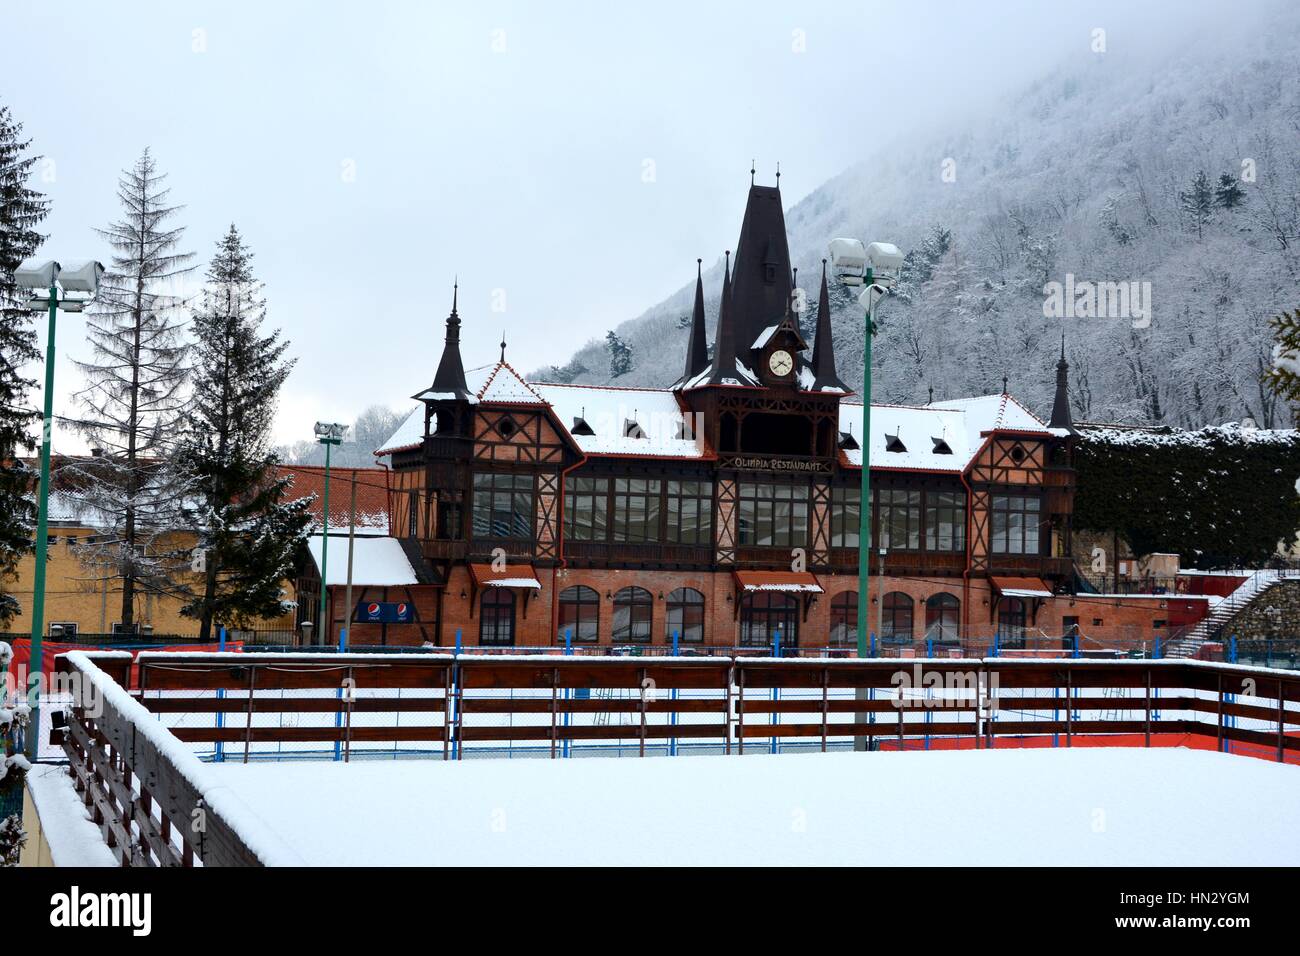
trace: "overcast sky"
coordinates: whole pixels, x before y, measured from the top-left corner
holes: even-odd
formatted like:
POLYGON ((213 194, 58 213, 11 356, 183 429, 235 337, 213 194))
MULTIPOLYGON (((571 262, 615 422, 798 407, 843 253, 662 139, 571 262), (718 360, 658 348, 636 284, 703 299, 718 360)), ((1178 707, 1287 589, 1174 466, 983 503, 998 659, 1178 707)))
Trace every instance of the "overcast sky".
MULTIPOLYGON (((440 352, 453 275, 458 273, 466 366, 493 359, 504 330, 510 359, 521 371, 564 360, 583 342, 636 315, 692 278, 696 256, 710 262, 736 241, 752 157, 767 184, 779 160, 787 206, 891 139, 962 122, 996 107, 999 98, 1069 58, 1088 55, 1092 29, 1106 28, 1111 49, 1161 42, 1209 4, 1148 4, 1134 13, 1127 2, 779 3, 317 3, 261 2, 92 4, 3 0, 0 94, 45 158, 34 183, 52 199, 45 253, 63 260, 110 255, 92 228, 116 219, 115 179, 149 146, 183 210, 187 246, 206 264, 218 236, 234 221, 251 244, 269 301, 269 319, 289 336, 298 364, 283 393, 276 439, 308 438, 314 419, 345 420, 373 402, 399 406, 430 381, 440 352)), ((68 359, 89 357, 78 317, 61 318, 57 394, 63 410, 78 381, 68 359)), ((78 448, 63 430, 55 449, 78 448)))

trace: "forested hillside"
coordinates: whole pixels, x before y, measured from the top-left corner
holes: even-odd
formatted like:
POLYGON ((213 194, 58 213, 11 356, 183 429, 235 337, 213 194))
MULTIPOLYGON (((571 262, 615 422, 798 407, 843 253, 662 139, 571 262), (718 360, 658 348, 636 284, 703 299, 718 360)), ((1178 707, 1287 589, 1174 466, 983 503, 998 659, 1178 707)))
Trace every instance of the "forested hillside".
MULTIPOLYGON (((903 283, 880 307, 873 396, 879 401, 924 402, 933 386, 935 399, 998 391, 1005 374, 1011 391, 1043 414, 1051 405, 1054 363, 1064 331, 1075 417, 1079 419, 1194 427, 1250 418, 1264 428, 1291 422, 1258 381, 1271 362, 1270 316, 1300 305, 1300 12, 1278 5, 1252 25, 1241 22, 1162 57, 1112 52, 1072 61, 989 114, 910 146, 867 158, 786 211, 791 250, 811 306, 803 324, 814 328, 815 284, 827 240, 838 235, 893 241, 910 254, 903 283), (1045 316, 1045 285, 1086 282, 1135 283, 1135 307, 1149 289, 1149 314, 1045 316)), ((564 367, 536 370, 535 377, 582 382, 667 385, 680 376, 693 283, 632 321, 612 321, 564 367)), ((831 306, 841 376, 856 387, 861 381, 862 316, 856 302, 836 289, 831 306)), ((720 257, 705 279, 711 335, 721 281, 720 257)))

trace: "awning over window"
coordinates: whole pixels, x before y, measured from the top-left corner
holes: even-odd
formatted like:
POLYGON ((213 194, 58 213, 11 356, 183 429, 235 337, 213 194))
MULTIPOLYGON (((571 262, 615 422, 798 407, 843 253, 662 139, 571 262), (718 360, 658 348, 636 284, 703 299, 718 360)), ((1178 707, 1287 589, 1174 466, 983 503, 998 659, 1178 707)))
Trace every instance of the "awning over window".
POLYGON ((473 581, 476 588, 495 587, 540 590, 541 585, 531 564, 508 564, 499 570, 494 570, 493 565, 485 563, 470 563, 470 570, 473 581))
POLYGON ((1052 590, 1042 579, 1031 577, 996 577, 991 578, 993 586, 1002 597, 1031 598, 1049 598, 1053 596, 1052 590))
POLYGON ((799 593, 823 593, 823 589, 814 574, 807 572, 733 571, 738 590, 746 592, 763 591, 775 591, 799 593))

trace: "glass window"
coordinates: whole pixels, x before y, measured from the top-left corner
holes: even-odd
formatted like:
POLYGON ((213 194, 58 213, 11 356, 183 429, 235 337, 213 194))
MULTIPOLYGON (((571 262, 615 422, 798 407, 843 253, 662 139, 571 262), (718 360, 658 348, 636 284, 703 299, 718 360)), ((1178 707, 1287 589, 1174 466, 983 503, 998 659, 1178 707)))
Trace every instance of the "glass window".
POLYGON ((598 639, 599 629, 599 593, 593 589, 585 586, 575 586, 564 589, 560 595, 559 624, 559 638, 562 643, 569 633, 574 642, 594 642, 598 639))
POLYGON ((614 642, 629 642, 648 643, 651 637, 653 604, 653 598, 649 591, 639 587, 627 587, 618 591, 614 596, 613 637, 614 642))
POLYGON ((771 647, 779 637, 782 647, 798 646, 798 600, 790 594, 768 591, 745 592, 741 599, 741 646, 771 647))
POLYGON ((515 595, 513 589, 501 587, 486 587, 482 593, 480 599, 480 644, 491 646, 509 646, 514 644, 515 610, 515 595))
POLYGON ((998 554, 1040 554, 1040 498, 1031 494, 994 494, 992 498, 992 530, 991 551, 998 554))
POLYGON ((804 484, 785 484, 740 482, 739 486, 738 533, 739 544, 788 548, 808 546, 808 486, 804 484))
POLYGON ((1023 646, 1025 637, 1026 621, 1026 605, 1023 599, 1012 597, 1002 599, 999 605, 998 624, 998 632, 1000 643, 1004 646, 1023 646))
POLYGON ((913 599, 903 592, 889 592, 884 598, 881 641, 891 643, 910 643, 913 638, 913 599))
POLYGON ((475 538, 504 538, 531 539, 533 516, 533 476, 495 473, 474 475, 473 531, 475 538))
POLYGON ((613 521, 613 540, 622 542, 651 543, 660 541, 660 501, 663 482, 658 479, 618 478, 614 480, 613 521))
POLYGON ((851 591, 845 591, 836 595, 831 603, 830 645, 839 647, 856 646, 858 630, 857 625, 858 603, 858 593, 851 591))
POLYGON ((965 496, 963 492, 926 492, 926 549, 933 551, 963 551, 965 547, 965 529, 966 519, 965 496))
POLYGON ((697 545, 707 545, 712 543, 712 481, 692 480, 669 480, 666 484, 667 540, 674 543, 697 545))
POLYGON ((925 638, 935 641, 956 641, 959 635, 960 601, 954 595, 942 591, 927 599, 925 603, 925 638))
POLYGON ((689 588, 679 588, 669 594, 667 600, 666 633, 667 643, 671 644, 673 634, 676 633, 680 642, 700 643, 704 639, 704 595, 697 590, 689 588))
POLYGON ((832 488, 831 517, 831 547, 855 548, 859 547, 861 486, 849 486, 832 488))
POLYGON ((607 521, 609 478, 570 476, 565 481, 565 537, 570 540, 585 541, 605 541, 607 537, 607 521))
POLYGON ((880 546, 890 550, 919 550, 921 527, 921 491, 897 489, 881 489, 878 494, 879 522, 880 546))

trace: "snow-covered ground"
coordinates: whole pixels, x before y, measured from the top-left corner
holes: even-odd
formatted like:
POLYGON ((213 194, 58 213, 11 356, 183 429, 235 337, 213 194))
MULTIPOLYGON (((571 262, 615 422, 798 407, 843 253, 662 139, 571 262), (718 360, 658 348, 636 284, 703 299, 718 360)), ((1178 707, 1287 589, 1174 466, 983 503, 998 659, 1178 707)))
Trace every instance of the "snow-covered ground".
POLYGON ((1247 758, 1181 749, 1063 749, 891 752, 595 761, 335 762, 225 764, 211 767, 263 824, 312 865, 529 865, 866 864, 1295 865, 1300 862, 1300 768, 1247 758))

